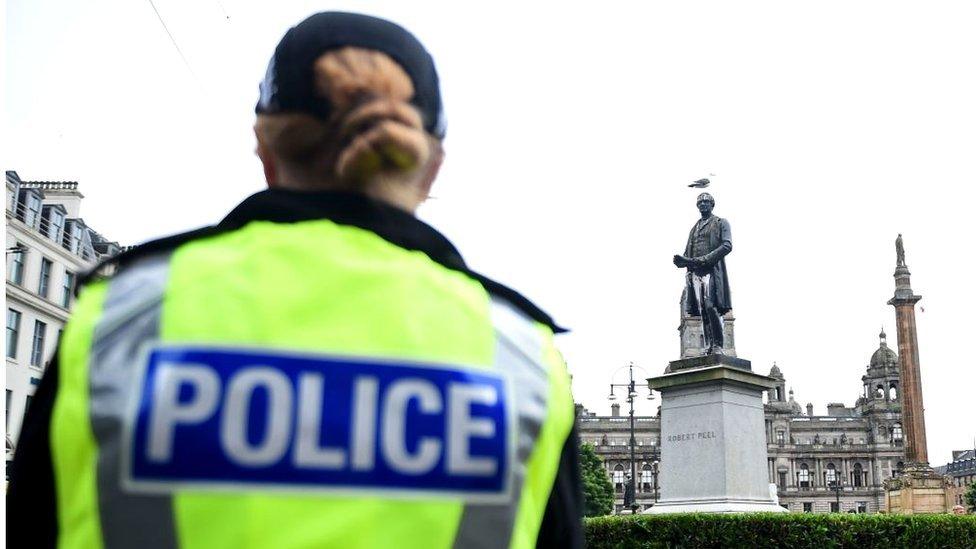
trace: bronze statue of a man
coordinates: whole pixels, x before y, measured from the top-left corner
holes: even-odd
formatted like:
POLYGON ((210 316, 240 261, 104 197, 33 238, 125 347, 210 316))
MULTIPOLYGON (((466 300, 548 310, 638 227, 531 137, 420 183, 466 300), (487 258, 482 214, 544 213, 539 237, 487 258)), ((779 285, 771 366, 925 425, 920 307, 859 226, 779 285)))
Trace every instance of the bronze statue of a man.
POLYGON ((902 235, 899 233, 896 239, 896 256, 897 262, 896 266, 900 267, 902 266, 906 266, 905 257, 905 252, 903 244, 902 235))
POLYGON ((732 251, 731 232, 728 221, 713 215, 714 199, 708 192, 698 196, 697 203, 701 218, 692 229, 683 255, 674 255, 673 262, 678 268, 687 268, 685 308, 688 315, 701 317, 707 354, 722 354, 724 345, 723 315, 731 310, 731 295, 724 257, 732 251))

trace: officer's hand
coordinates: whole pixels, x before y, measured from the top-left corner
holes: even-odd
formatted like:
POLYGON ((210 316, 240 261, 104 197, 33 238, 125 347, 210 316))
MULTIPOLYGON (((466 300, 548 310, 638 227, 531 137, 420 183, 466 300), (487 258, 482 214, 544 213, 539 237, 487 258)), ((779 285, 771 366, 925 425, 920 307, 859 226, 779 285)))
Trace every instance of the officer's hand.
POLYGON ((673 261, 674 265, 680 268, 689 266, 689 262, 688 259, 680 255, 673 255, 673 261))

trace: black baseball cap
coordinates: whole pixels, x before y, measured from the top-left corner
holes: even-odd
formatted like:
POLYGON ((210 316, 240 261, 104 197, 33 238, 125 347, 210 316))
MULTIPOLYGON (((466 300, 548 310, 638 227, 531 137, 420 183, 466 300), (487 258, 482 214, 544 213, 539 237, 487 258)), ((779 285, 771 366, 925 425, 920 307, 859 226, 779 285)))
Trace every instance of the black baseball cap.
POLYGON ((426 132, 442 139, 447 131, 439 88, 439 81, 432 57, 415 36, 401 26, 387 20, 360 14, 329 11, 312 15, 288 31, 279 43, 270 62, 264 79, 259 86, 260 94, 255 110, 259 114, 298 112, 310 114, 324 120, 330 116, 332 107, 327 98, 316 96, 313 69, 315 60, 329 50, 350 46, 380 51, 388 55, 402 67, 411 79, 414 87, 414 95, 410 102, 420 110, 426 132))

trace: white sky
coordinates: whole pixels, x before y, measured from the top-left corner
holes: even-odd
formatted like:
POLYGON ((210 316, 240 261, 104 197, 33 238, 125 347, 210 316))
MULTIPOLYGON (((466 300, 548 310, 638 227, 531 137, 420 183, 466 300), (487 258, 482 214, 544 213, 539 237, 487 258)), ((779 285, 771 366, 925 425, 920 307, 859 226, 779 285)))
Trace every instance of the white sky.
POLYGON ((731 220, 735 248, 728 260, 737 324, 737 352, 763 374, 777 360, 799 402, 825 414, 827 402, 854 403, 882 324, 895 345, 894 310, 885 304, 893 292, 894 237, 903 232, 914 290, 924 296, 917 322, 931 462, 946 463, 952 450, 972 447, 976 431, 976 365, 972 357, 974 291, 971 248, 976 110, 974 7, 971 2, 626 2, 584 3, 338 2, 154 1, 189 64, 184 64, 147 1, 91 0, 85 2, 9 0, 6 7, 3 164, 27 180, 79 180, 86 222, 124 245, 215 222, 241 199, 264 185, 250 128, 259 80, 276 43, 289 26, 317 10, 346 9, 389 17, 415 32, 434 55, 440 71, 449 124, 446 161, 432 200, 420 215, 455 241, 473 268, 520 290, 574 331, 559 341, 572 371, 577 401, 605 414, 611 373, 631 360, 655 375, 678 355, 678 304, 683 274, 671 265, 697 215, 689 182, 712 172, 717 214, 731 220))

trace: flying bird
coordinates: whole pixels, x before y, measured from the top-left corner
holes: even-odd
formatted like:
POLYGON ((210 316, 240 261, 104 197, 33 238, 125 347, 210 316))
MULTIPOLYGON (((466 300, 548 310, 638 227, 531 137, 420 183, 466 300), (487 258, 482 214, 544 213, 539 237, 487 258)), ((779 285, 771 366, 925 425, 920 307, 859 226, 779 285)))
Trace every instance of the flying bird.
POLYGON ((697 188, 707 188, 710 184, 710 179, 704 178, 696 181, 688 185, 688 187, 697 188))

